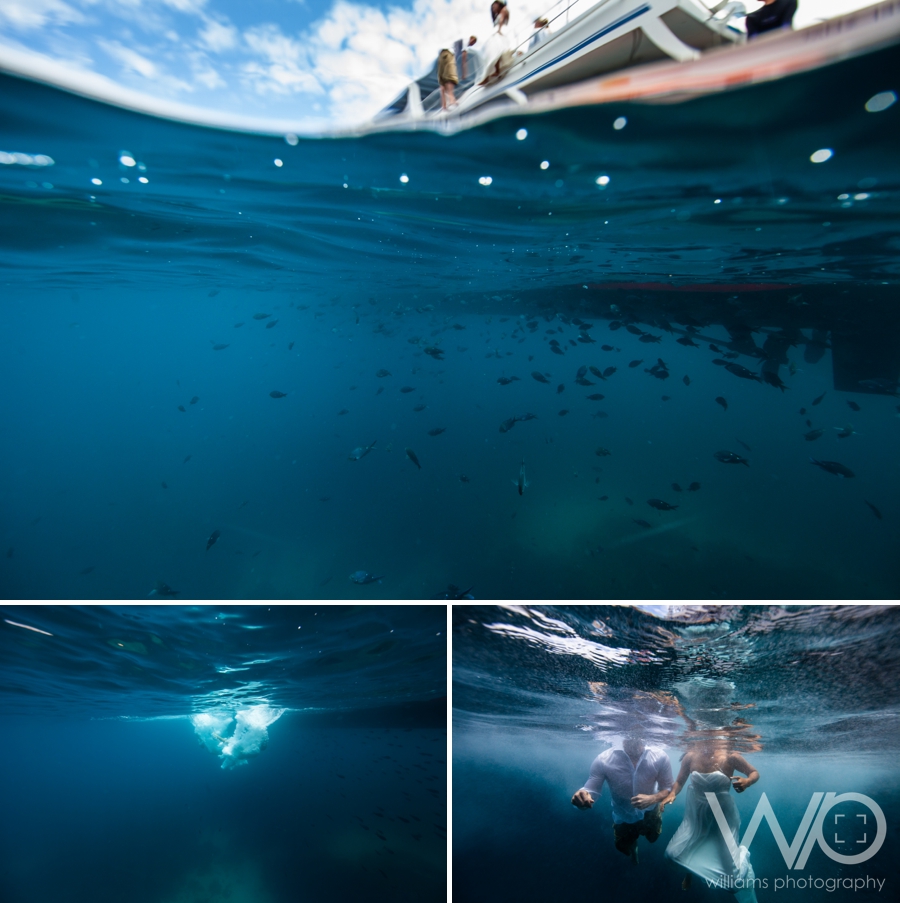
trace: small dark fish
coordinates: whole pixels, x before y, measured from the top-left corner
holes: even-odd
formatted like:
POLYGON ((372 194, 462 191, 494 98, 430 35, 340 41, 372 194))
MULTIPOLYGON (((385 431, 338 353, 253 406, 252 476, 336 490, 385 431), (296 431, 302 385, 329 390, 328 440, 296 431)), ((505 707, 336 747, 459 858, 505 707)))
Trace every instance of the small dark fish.
POLYGON ((403 386, 405 387, 401 387, 399 391, 402 393, 407 394, 415 391, 415 387, 403 386))
POLYGON ((811 404, 812 406, 816 406, 821 403, 828 391, 826 391, 812 401, 811 404))
POLYGON ((609 416, 607 412, 600 410, 602 411, 598 411, 591 416, 594 418, 605 418, 609 416))
POLYGON ((652 529, 652 525, 643 519, 633 519, 633 522, 643 528, 652 529))
POLYGON ((610 366, 605 368, 602 374, 602 378, 607 378, 614 374, 618 369, 614 366, 610 366))
POLYGON ((682 487, 677 483, 672 483, 671 486, 674 491, 678 492, 682 492, 682 487))
POLYGON ((293 349, 295 342, 291 341, 293 342, 288 343, 288 345, 287 347, 289 351, 293 349))
POLYGON ((80 575, 87 575, 93 572, 96 566, 89 566, 79 571, 80 575))
POLYGON ((598 500, 603 501, 607 501, 609 497, 608 495, 603 495, 605 496, 598 497, 598 500))
POLYGON ((587 395, 588 400, 597 401, 602 400, 606 397, 600 393, 594 393, 588 396, 587 395))
POLYGON ((761 382, 762 382, 761 378, 748 369, 732 362, 725 363, 725 369, 740 378, 761 382))
POLYGON ((207 542, 206 549, 207 551, 216 543, 219 538, 221 534, 219 530, 214 530, 210 536, 207 542))
POLYGON ((700 347, 689 337, 682 337, 675 340, 680 344, 687 347, 700 347))
POLYGON ((239 328, 243 326, 244 324, 243 322, 239 322, 234 324, 234 328, 239 328))
POLYGON ((851 470, 838 462, 828 461, 819 461, 810 457, 810 461, 817 466, 830 473, 843 478, 853 478, 855 475, 851 470))
POLYGON ((167 483, 163 481, 162 483, 161 481, 161 486, 163 489, 167 489, 168 488, 167 483))
POLYGON ((749 452, 752 451, 751 447, 746 443, 736 437, 736 441, 746 450, 749 452))
POLYGON ((749 467, 750 466, 748 461, 739 455, 730 451, 725 450, 714 453, 714 457, 720 462, 728 464, 743 464, 749 467))
POLYGON ((276 399, 286 397, 287 393, 284 393, 277 390, 274 390, 269 393, 270 397, 276 399))
POLYGON ((821 428, 817 429, 813 429, 803 435, 806 441, 814 441, 820 438, 825 432, 825 428, 821 428))
POLYGON ((420 412, 425 409, 427 405, 423 403, 421 403, 414 406, 413 411, 416 412, 420 412))
POLYGON ((383 386, 379 386, 376 392, 376 396, 381 394, 384 390, 384 388, 383 386))
POLYGON ((588 371, 587 365, 583 365, 579 367, 576 373, 576 378, 581 378, 585 377, 588 371))
POLYGON ((464 474, 460 474, 459 477, 459 481, 462 483, 469 483, 472 481, 464 474))
POLYGON ((508 432, 516 423, 518 418, 512 417, 502 422, 498 430, 502 433, 508 432))
POLYGON ((507 378, 509 377, 499 377, 497 380, 498 383, 502 385, 508 385, 518 377, 507 378))
POLYGON ((258 313, 253 315, 253 319, 258 320, 262 320, 267 318, 271 316, 270 314, 262 313, 258 313))
POLYGON ((595 450, 595 455, 601 457, 611 456, 611 452, 607 449, 603 447, 598 446, 595 450))
POLYGON ((376 377, 381 378, 387 377, 393 375, 387 369, 381 369, 376 372, 376 377))
POLYGON ((624 497, 626 502, 627 503, 632 506, 634 505, 634 502, 628 497, 624 497))
POLYGON ((531 485, 526 481, 525 468, 525 463, 523 457, 518 478, 512 482, 517 486, 518 493, 521 497, 524 493, 524 489, 531 485))
POLYGON ((872 510, 877 519, 881 520, 884 518, 878 508, 871 503, 864 499, 866 505, 872 510))
POLYGON ((713 359, 712 363, 717 366, 723 367, 727 365, 728 361, 723 359, 717 358, 718 359, 713 359))
POLYGON ((533 371, 531 374, 534 379, 539 382, 547 384, 549 381, 545 375, 538 371, 533 371))
POLYGON ((266 324, 266 329, 270 329, 276 326, 276 325, 279 321, 275 319, 266 324))
POLYGON ((554 353, 556 353, 563 356, 565 352, 560 348, 558 344, 552 344, 550 350, 554 353))
POLYGON ((560 416, 564 416, 568 414, 570 410, 566 409, 563 409, 558 412, 559 417, 560 416))
POLYGON ((671 396, 664 395, 660 397, 662 401, 667 401, 671 400, 671 396))
POLYGON ((675 510, 678 506, 674 506, 660 499, 648 499, 648 505, 660 511, 664 511, 675 510))
POLYGON ((559 384, 557 388, 557 394, 561 394, 565 389, 565 385, 563 384, 559 384))
POLYGON ((441 434, 446 431, 446 428, 434 428, 428 431, 428 435, 433 436, 437 436, 441 434))
POLYGON ((628 332, 634 335, 643 336, 644 332, 638 327, 633 324, 625 324, 625 327, 628 332))
POLYGON ((690 484, 687 491, 699 491, 701 487, 700 483, 695 481, 690 484))
POLYGON ((178 405, 178 410, 182 412, 186 412, 186 408, 182 405, 178 405))
POLYGON ((605 352, 610 352, 614 350, 613 346, 605 344, 601 346, 602 350, 607 351, 605 352))
POLYGON ((722 406, 723 410, 727 411, 728 406, 727 401, 724 397, 720 396, 715 398, 716 403, 722 406))
POLYGON ((594 382, 584 377, 577 377, 575 380, 576 384, 583 386, 592 386, 596 384, 594 382))
POLYGON ((619 321, 613 320, 615 321, 610 321, 609 326, 610 331, 615 331, 621 328, 623 324, 619 321))
POLYGON ((778 388, 783 392, 788 389, 776 371, 769 369, 764 366, 762 373, 762 378, 765 383, 774 387, 778 388))
POLYGON ((408 458, 416 465, 418 469, 421 469, 421 465, 415 453, 412 449, 407 447, 405 448, 405 452, 408 458))
POLYGON ((184 458, 183 463, 184 464, 188 463, 191 459, 192 457, 193 456, 189 454, 184 458))
POLYGON ((848 400, 847 403, 851 410, 858 412, 861 410, 860 406, 856 402, 852 400, 848 400))
POLYGON ((708 347, 712 351, 720 354, 722 353, 721 349, 714 344, 710 343, 708 347))
POLYGON ((200 400, 198 396, 191 397, 190 404, 193 405, 199 402, 199 400, 200 400))
POLYGON ((686 375, 683 378, 683 383, 687 386, 689 386, 691 382, 689 377, 690 376, 686 375))
POLYGON ((640 336, 639 341, 645 343, 660 343, 662 337, 653 335, 649 333, 645 333, 640 336))
POLYGON ((437 360, 444 360, 444 351, 440 348, 436 346, 429 346, 424 349, 424 353, 425 353, 437 360))
POLYGON ((635 368, 639 366, 644 362, 642 358, 638 360, 633 360, 628 364, 629 368, 635 368))
POLYGON ((603 378, 603 373, 596 366, 590 365, 589 369, 592 374, 599 378, 603 378))
POLYGON ((530 421, 528 420, 537 419, 537 415, 530 413, 526 413, 518 416, 514 418, 521 422, 530 421))
POLYGON ((349 413, 349 409, 343 408, 345 409, 341 409, 338 413, 338 416, 345 415, 349 413))
POLYGON ((212 350, 216 351, 220 351, 225 349, 225 348, 229 347, 229 344, 215 344, 212 346, 212 350))

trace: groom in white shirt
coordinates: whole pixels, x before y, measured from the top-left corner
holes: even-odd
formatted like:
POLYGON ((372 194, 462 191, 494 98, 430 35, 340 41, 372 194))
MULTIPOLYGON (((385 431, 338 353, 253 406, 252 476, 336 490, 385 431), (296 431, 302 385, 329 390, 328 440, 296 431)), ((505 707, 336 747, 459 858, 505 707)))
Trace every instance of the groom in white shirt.
POLYGON ((622 749, 610 749, 597 756, 591 766, 589 779, 572 797, 571 803, 579 809, 591 809, 596 797, 601 793, 604 783, 608 783, 611 795, 616 849, 638 862, 637 841, 643 834, 651 844, 659 837, 662 825, 662 813, 659 803, 668 796, 673 780, 670 762, 667 754, 660 748, 648 747, 640 736, 631 733, 623 742, 622 749))

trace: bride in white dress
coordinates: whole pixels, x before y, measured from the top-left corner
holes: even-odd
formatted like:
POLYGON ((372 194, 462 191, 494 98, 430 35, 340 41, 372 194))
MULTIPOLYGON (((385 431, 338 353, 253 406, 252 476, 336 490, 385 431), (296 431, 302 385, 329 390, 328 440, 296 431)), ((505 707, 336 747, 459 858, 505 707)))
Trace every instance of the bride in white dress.
POLYGON ((756 903, 755 878, 746 847, 740 846, 739 830, 740 816, 729 789, 733 786, 738 794, 759 780, 759 772, 740 755, 727 750, 725 741, 710 740, 696 746, 685 754, 679 774, 668 797, 661 802, 661 809, 673 801, 689 780, 683 820, 666 849, 665 855, 689 871, 682 886, 686 889, 690 886, 692 872, 710 884, 733 893, 737 903, 756 903), (712 793, 728 826, 727 837, 720 828, 707 793, 712 793), (734 771, 742 772, 747 777, 734 777, 734 771))

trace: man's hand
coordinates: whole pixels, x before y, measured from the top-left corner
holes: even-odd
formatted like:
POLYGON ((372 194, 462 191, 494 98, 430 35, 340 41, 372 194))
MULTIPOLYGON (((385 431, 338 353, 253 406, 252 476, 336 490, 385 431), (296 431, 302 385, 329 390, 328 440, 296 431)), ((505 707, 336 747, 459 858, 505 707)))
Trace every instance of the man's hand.
POLYGON ((732 783, 734 788, 737 793, 741 793, 749 787, 753 783, 746 777, 732 778, 732 783))
POLYGON ((630 802, 634 808, 642 810, 647 809, 655 805, 659 802, 659 796, 656 794, 638 794, 631 798, 630 802))
POLYGON ((570 803, 578 808, 583 810, 592 808, 594 801, 589 792, 585 789, 581 789, 574 794, 570 803))

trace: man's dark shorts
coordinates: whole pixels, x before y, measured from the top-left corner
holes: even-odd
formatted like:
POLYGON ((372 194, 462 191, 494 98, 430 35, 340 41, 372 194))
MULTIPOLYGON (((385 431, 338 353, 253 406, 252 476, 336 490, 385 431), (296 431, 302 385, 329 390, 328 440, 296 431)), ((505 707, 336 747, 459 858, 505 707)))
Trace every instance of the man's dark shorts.
POLYGON ((639 837, 644 835, 650 843, 655 842, 661 833, 662 823, 662 813, 658 805, 645 813, 642 822, 614 824, 615 845, 617 850, 626 855, 631 855, 639 837))

